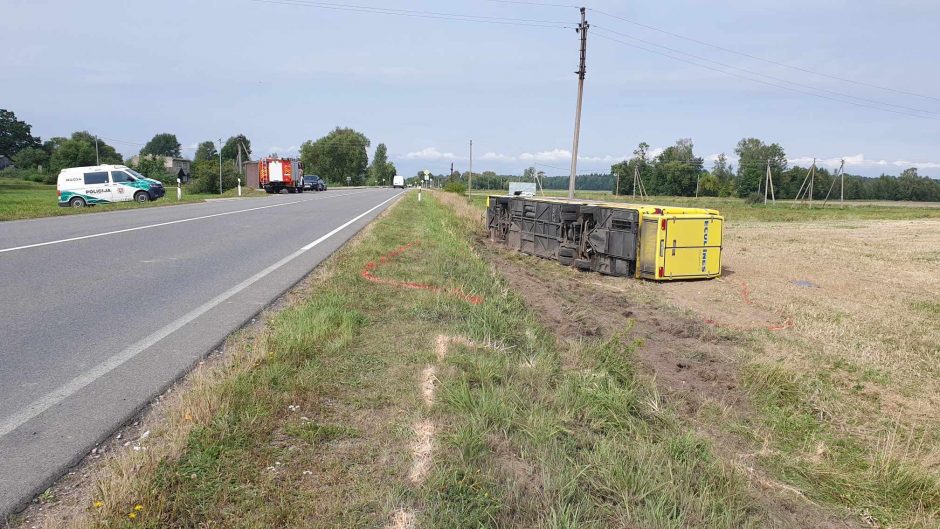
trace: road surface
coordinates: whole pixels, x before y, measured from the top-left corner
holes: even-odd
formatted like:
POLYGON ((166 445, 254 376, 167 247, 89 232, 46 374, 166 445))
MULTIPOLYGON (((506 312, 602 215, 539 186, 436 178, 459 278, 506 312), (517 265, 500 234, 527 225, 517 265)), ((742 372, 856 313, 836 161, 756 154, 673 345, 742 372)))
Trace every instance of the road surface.
POLYGON ((391 189, 356 189, 309 193, 0 223, 0 522, 48 486, 219 343, 319 264, 402 194, 391 189))

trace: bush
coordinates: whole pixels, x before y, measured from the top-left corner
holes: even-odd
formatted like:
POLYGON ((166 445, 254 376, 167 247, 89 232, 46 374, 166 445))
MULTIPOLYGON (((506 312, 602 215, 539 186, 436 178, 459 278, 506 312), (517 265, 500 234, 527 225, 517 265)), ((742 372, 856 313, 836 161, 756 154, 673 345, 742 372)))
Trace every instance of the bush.
MULTIPOLYGON (((213 160, 207 160, 194 163, 192 169, 192 176, 193 178, 191 186, 193 192, 198 193, 219 194, 219 169, 218 162, 213 160)), ((237 187, 238 174, 235 170, 234 162, 229 160, 223 164, 223 177, 222 181, 223 191, 237 187)))
POLYGON ((460 194, 466 194, 467 190, 466 185, 460 182, 452 181, 445 184, 444 191, 449 192, 460 194))
POLYGON ((18 179, 45 184, 56 184, 57 180, 58 172, 45 169, 41 172, 36 169, 9 168, 0 172, 3 177, 18 179))
POLYGON ((752 205, 757 204, 763 203, 763 196, 756 192, 750 192, 744 199, 746 204, 752 205))

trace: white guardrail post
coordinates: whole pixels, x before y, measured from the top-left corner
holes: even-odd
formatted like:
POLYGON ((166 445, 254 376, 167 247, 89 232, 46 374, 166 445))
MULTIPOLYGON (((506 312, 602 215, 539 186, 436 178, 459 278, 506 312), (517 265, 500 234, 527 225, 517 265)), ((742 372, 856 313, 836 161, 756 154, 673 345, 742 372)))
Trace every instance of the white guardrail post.
POLYGON ((242 190, 241 186, 240 177, 236 180, 238 180, 238 196, 241 197, 242 195, 242 190))
POLYGON ((181 179, 177 177, 177 200, 180 201, 182 196, 181 185, 181 179))

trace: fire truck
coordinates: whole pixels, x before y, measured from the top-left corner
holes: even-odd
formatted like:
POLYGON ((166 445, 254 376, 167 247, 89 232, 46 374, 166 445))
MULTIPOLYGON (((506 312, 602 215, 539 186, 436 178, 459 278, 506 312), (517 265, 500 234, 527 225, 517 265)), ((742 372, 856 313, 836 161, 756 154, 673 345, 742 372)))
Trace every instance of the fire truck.
POLYGON ((295 159, 279 158, 265 158, 259 161, 259 185, 268 193, 279 193, 285 189, 290 193, 302 193, 304 169, 301 161, 295 159))

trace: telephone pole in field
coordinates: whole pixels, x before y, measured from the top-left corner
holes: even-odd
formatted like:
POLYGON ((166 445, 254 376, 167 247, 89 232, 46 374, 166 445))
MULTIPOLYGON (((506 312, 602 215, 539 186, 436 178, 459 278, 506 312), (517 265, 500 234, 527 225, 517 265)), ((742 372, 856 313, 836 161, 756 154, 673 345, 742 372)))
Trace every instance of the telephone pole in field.
POLYGON ((470 155, 469 162, 468 188, 468 196, 472 196, 472 172, 473 150, 473 143, 471 138, 469 144, 469 151, 470 155))
POLYGON ((584 82, 586 70, 586 54, 587 34, 589 26, 586 20, 586 7, 580 7, 581 21, 576 31, 580 34, 580 59, 579 68, 577 72, 579 80, 576 112, 574 132, 571 165, 571 170, 569 182, 568 197, 570 199, 574 198, 576 180, 580 127, 584 82))

